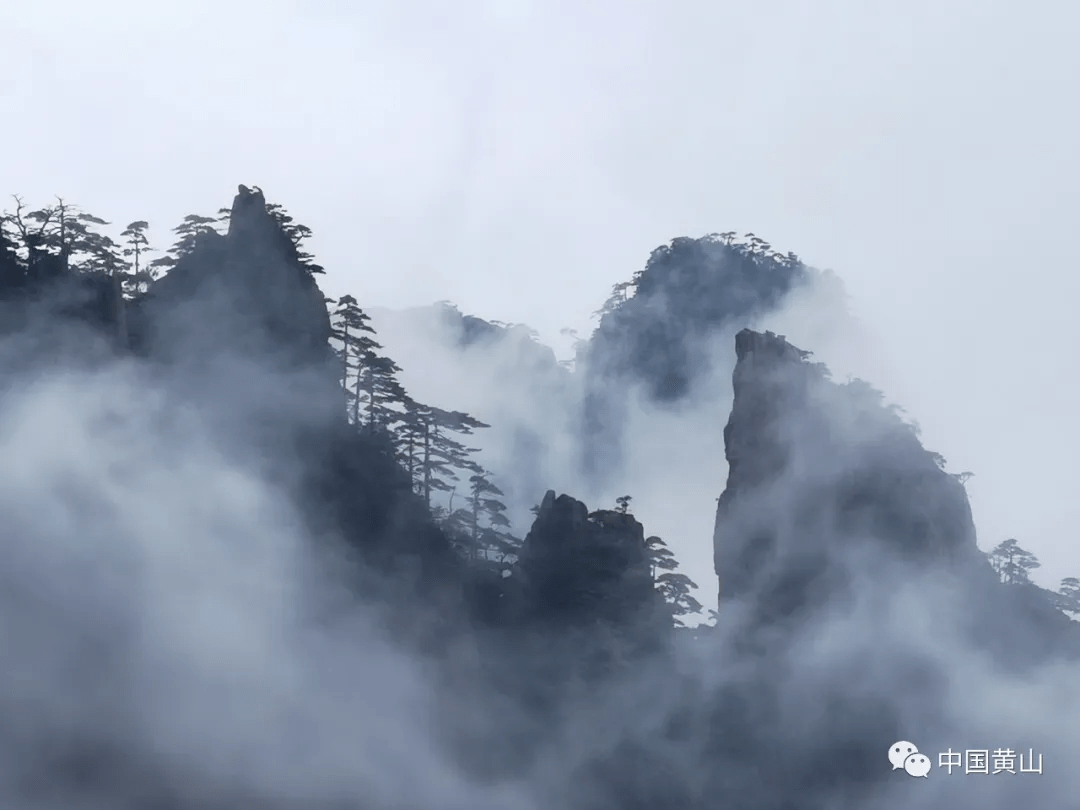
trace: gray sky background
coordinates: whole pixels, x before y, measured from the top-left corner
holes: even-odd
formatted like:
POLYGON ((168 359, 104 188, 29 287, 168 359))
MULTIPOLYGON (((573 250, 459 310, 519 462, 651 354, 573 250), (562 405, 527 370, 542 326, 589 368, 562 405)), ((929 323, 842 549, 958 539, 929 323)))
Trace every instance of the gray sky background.
POLYGON ((1080 250, 1072 236, 1080 213, 1079 6, 1069 2, 972 0, 683 2, 522 0, 437 2, 187 0, 12 3, 3 2, 0 189, 42 204, 56 193, 117 224, 148 218, 159 246, 185 213, 210 213, 230 202, 237 183, 257 184, 316 232, 312 247, 327 270, 327 294, 352 293, 365 305, 399 307, 448 298, 481 317, 531 324, 552 344, 564 325, 584 330, 613 285, 642 267, 650 250, 674 236, 749 230, 846 280, 855 312, 875 335, 874 381, 921 423, 926 444, 975 477, 968 483, 984 548, 1012 535, 1043 558, 1045 585, 1080 572, 1078 472, 1080 393, 1074 344, 1080 250))

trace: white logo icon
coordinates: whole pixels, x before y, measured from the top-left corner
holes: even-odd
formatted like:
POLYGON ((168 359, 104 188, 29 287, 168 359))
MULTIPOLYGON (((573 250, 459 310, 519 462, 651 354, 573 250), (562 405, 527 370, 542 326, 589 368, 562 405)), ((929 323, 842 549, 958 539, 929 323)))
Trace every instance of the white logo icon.
POLYGON ((888 756, 894 770, 901 769, 905 769, 905 760, 910 756, 918 753, 917 747, 912 743, 905 741, 898 741, 890 747, 888 756))
POLYGON ((929 758, 922 754, 916 752, 909 755, 904 762, 904 769, 911 777, 921 777, 926 778, 931 768, 931 764, 929 758))

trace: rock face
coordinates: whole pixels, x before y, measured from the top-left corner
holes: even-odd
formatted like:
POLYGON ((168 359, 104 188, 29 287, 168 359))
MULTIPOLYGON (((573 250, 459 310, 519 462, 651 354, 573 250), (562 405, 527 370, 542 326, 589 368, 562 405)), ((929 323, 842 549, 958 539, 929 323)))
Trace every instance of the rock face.
POLYGON ((289 366, 329 362, 330 321, 323 295, 311 275, 299 263, 297 249, 269 213, 262 193, 242 186, 232 205, 229 229, 225 236, 211 232, 201 234, 195 245, 160 282, 156 283, 139 307, 140 339, 147 352, 190 357, 215 356, 225 352, 252 355, 289 366))
MULTIPOLYGON (((826 369, 779 335, 744 330, 737 335, 733 410, 724 432, 730 473, 717 510, 714 546, 725 657, 737 674, 720 692, 710 733, 718 766, 715 790, 738 798, 727 806, 756 809, 902 806, 908 801, 877 803, 875 794, 891 790, 888 768, 882 768, 883 740, 917 740, 921 750, 944 751, 951 741, 994 728, 985 708, 961 708, 956 696, 969 689, 985 695, 1016 681, 1004 679, 1080 650, 1077 625, 1025 589, 1001 584, 977 546, 972 514, 962 483, 942 469, 942 459, 922 447, 914 429, 881 402, 881 395, 863 382, 833 383, 826 369), (761 779, 761 763, 768 762, 768 780, 761 779)), ((949 806, 969 806, 967 797, 949 806)))
POLYGON ((779 256, 759 240, 745 245, 733 240, 734 233, 693 238, 681 237, 653 251, 644 269, 633 278, 634 294, 628 300, 608 302, 596 331, 580 353, 578 366, 584 370, 586 395, 583 412, 586 471, 598 477, 617 467, 628 390, 640 386, 653 401, 671 403, 684 399, 710 370, 715 337, 749 323, 754 317, 773 310, 794 287, 809 280, 812 271, 793 255, 779 256))
POLYGON ((586 505, 567 495, 555 496, 554 491, 547 491, 535 521, 525 540, 513 576, 519 581, 522 614, 525 620, 553 626, 586 627, 599 622, 632 629, 643 634, 639 640, 646 646, 671 628, 671 615, 654 585, 642 526, 632 515, 604 510, 589 513, 586 505))
POLYGON ((756 599, 785 613, 806 606, 816 574, 828 577, 829 561, 844 547, 870 540, 898 559, 975 567, 980 561, 972 515, 963 485, 939 465, 940 458, 923 449, 914 429, 881 403, 881 395, 861 381, 840 385, 830 381, 826 370, 780 336, 744 330, 735 337, 737 361, 734 373, 734 405, 724 433, 729 472, 726 488, 719 500, 714 537, 714 557, 722 601, 754 594, 756 599))
POLYGON ((635 296, 605 313, 587 351, 594 373, 613 374, 645 383, 654 398, 672 401, 686 395, 708 358, 703 339, 711 334, 775 307, 792 287, 807 278, 808 269, 794 257, 775 256, 713 235, 697 239, 681 237, 653 251, 644 270, 635 277, 635 296))
POLYGON ((733 407, 724 433, 729 472, 726 488, 719 499, 713 540, 720 606, 743 604, 757 625, 804 622, 851 597, 856 587, 887 600, 927 573, 949 580, 950 610, 957 630, 1008 666, 1025 666, 1056 655, 1080 653, 1079 628, 1045 598, 1034 598, 1028 589, 1002 585, 978 546, 969 501, 961 481, 943 470, 943 458, 922 448, 915 429, 882 403, 882 394, 859 379, 841 385, 830 380, 826 368, 776 334, 744 330, 737 335, 733 407))
POLYGON ((130 320, 135 351, 167 367, 166 375, 175 393, 194 404, 222 438, 220 444, 252 460, 292 489, 314 534, 338 537, 380 573, 420 567, 406 578, 430 596, 436 588, 435 579, 449 578, 450 548, 445 536, 431 523, 429 512, 412 493, 409 477, 394 459, 394 448, 384 434, 361 434, 347 423, 340 381, 340 366, 329 343, 332 332, 325 297, 288 236, 269 211, 262 192, 242 186, 232 205, 228 233, 202 232, 176 265, 137 302, 130 320))
POLYGON ((189 243, 173 268, 132 303, 128 324, 133 353, 165 366, 174 394, 186 399, 220 427, 221 434, 246 451, 280 460, 286 469, 299 457, 308 457, 330 427, 344 427, 345 419, 338 370, 329 341, 331 329, 325 298, 299 257, 297 249, 269 211, 262 193, 243 187, 233 201, 227 234, 204 230, 189 243))

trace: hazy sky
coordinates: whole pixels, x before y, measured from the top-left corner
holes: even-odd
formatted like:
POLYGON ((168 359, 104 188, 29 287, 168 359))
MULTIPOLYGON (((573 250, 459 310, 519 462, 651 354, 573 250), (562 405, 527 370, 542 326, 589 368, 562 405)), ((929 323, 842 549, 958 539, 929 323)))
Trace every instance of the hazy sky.
POLYGON ((980 0, 679 2, 556 0, 356 1, 186 0, 8 3, 0 48, 3 79, 0 188, 41 204, 57 193, 110 220, 150 219, 160 244, 183 215, 228 206, 238 183, 257 184, 312 228, 329 295, 353 292, 364 304, 396 307, 452 298, 468 313, 535 326, 548 338, 564 326, 586 327, 612 285, 642 267, 650 250, 674 236, 748 230, 846 279, 856 312, 879 338, 881 355, 874 379, 921 423, 926 443, 946 456, 952 469, 976 472, 969 485, 984 548, 1012 535, 1041 556, 1049 580, 1080 573, 1078 484, 1080 390, 1074 344, 1080 251, 1072 237, 1080 213, 1079 6, 1069 2, 980 0))

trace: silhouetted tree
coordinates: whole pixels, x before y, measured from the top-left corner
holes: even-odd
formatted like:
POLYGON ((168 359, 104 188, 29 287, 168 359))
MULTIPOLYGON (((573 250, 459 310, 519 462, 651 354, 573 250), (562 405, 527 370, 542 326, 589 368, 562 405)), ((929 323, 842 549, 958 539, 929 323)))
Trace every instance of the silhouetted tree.
POLYGON ((8 248, 17 258, 21 252, 23 258, 8 266, 7 272, 16 284, 75 275, 96 276, 108 278, 112 291, 109 312, 98 312, 115 323, 118 339, 123 345, 127 335, 123 294, 124 265, 117 243, 96 228, 110 224, 57 197, 57 204, 25 212, 22 200, 16 196, 16 211, 12 214, 5 212, 3 220, 17 242, 8 248))
POLYGON ((313 255, 303 249, 303 243, 313 235, 311 229, 304 225, 297 223, 292 216, 288 214, 282 205, 274 203, 266 206, 267 211, 292 243, 296 250, 296 257, 302 267, 310 274, 321 274, 325 272, 323 267, 315 263, 313 255))
POLYGON ((49 208, 26 212, 22 199, 16 195, 14 212, 5 212, 5 218, 11 227, 15 238, 15 248, 24 269, 22 275, 24 282, 31 283, 60 275, 62 271, 61 263, 48 252, 47 245, 49 239, 48 230, 56 213, 55 209, 49 208))
POLYGON ((630 282, 620 282, 613 285, 611 294, 607 300, 601 308, 593 313, 594 317, 602 317, 617 310, 630 298, 628 291, 634 288, 634 282, 630 282))
POLYGON ((471 559, 504 564, 519 551, 521 541, 509 532, 510 522, 506 515, 506 505, 499 499, 504 493, 490 480, 488 472, 482 470, 469 477, 469 494, 466 507, 454 511, 448 516, 447 526, 455 532, 468 539, 468 555, 471 559))
POLYGON ((684 574, 673 572, 666 572, 657 578, 657 588, 671 607, 675 625, 679 627, 687 626, 680 617, 701 612, 702 604, 691 595, 691 590, 697 589, 697 584, 684 574))
POLYGON ((383 347, 374 339, 375 331, 370 324, 370 318, 359 306, 355 298, 346 294, 339 299, 332 316, 333 337, 341 344, 335 350, 341 362, 341 378, 350 420, 357 426, 364 425, 367 430, 390 429, 404 419, 407 394, 397 378, 400 369, 393 360, 376 352, 383 347))
POLYGON ((338 301, 332 316, 332 335, 341 345, 335 350, 341 362, 341 384, 344 392, 347 412, 353 424, 360 426, 361 392, 361 372, 374 352, 383 347, 374 339, 375 331, 370 324, 370 317, 361 309, 353 295, 344 295, 338 301))
POLYGON ((703 605, 690 593, 699 587, 686 575, 675 572, 679 564, 665 542, 659 536, 651 536, 646 539, 646 550, 650 563, 653 577, 657 588, 671 608, 675 625, 681 627, 686 626, 680 617, 701 612, 703 605))
POLYGON ((501 562, 517 551, 520 542, 509 533, 510 522, 506 515, 506 505, 497 498, 503 497, 504 493, 490 481, 486 472, 481 472, 470 477, 470 506, 476 547, 480 553, 494 556, 501 562))
POLYGON ((672 571, 679 567, 673 553, 659 536, 651 536, 646 539, 646 551, 650 562, 652 578, 655 580, 659 571, 672 571))
POLYGON ((145 292, 151 282, 159 275, 159 271, 149 265, 144 259, 145 254, 152 252, 146 233, 149 226, 148 222, 140 220, 128 224, 120 236, 125 240, 122 255, 129 260, 129 271, 127 275, 127 289, 129 294, 136 295, 145 292))
POLYGON ((1003 583, 1016 585, 1030 583, 1029 572, 1042 566, 1035 555, 1019 546, 1018 541, 1014 539, 1007 539, 994 548, 988 555, 991 564, 1003 583))
MULTIPOLYGON (((401 460, 413 479, 415 491, 423 497, 429 508, 433 508, 432 497, 433 492, 454 492, 454 483, 460 481, 460 473, 483 474, 482 468, 469 457, 477 451, 452 438, 456 435, 471 435, 475 429, 489 426, 463 412, 449 411, 419 403, 406 397, 397 437, 401 460)), ((447 513, 449 508, 434 511, 447 513)))
POLYGON ((414 491, 419 492, 420 466, 426 428, 424 418, 425 407, 406 395, 400 426, 396 433, 397 459, 407 472, 412 483, 414 491))
POLYGON ((5 219, 17 235, 31 275, 37 277, 62 275, 74 272, 82 273, 109 272, 115 264, 117 246, 110 238, 98 232, 95 227, 110 224, 100 218, 80 210, 58 197, 57 204, 26 212, 20 197, 15 197, 16 209, 13 214, 5 214, 5 219))
POLYGON ((106 221, 80 213, 72 224, 68 232, 77 234, 77 241, 72 242, 85 256, 78 270, 87 273, 98 273, 108 277, 111 283, 113 316, 115 320, 117 340, 123 345, 127 343, 127 329, 124 284, 126 273, 126 266, 123 260, 120 246, 109 237, 91 230, 88 225, 108 225, 106 221))
POLYGON ((389 430, 404 419, 404 404, 407 398, 406 391, 397 378, 400 369, 394 361, 388 357, 369 352, 360 358, 362 366, 357 376, 357 385, 356 398, 357 403, 363 402, 366 415, 365 425, 368 430, 384 429, 389 430))
POLYGON ((14 235, 10 229, 9 215, 3 211, 0 215, 0 296, 5 296, 23 287, 26 280, 26 269, 18 254, 14 235))
POLYGON ((1060 597, 1059 605, 1060 609, 1067 613, 1074 614, 1080 614, 1080 578, 1072 577, 1062 578, 1057 595, 1060 597))
POLYGON ((219 219, 201 215, 191 214, 186 216, 179 226, 173 229, 178 238, 176 242, 166 251, 166 255, 159 258, 150 263, 150 267, 156 272, 163 272, 176 265, 181 258, 190 254, 203 234, 220 232, 218 228, 219 219))

